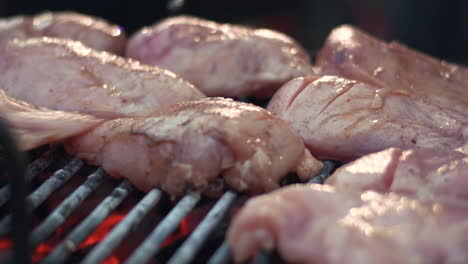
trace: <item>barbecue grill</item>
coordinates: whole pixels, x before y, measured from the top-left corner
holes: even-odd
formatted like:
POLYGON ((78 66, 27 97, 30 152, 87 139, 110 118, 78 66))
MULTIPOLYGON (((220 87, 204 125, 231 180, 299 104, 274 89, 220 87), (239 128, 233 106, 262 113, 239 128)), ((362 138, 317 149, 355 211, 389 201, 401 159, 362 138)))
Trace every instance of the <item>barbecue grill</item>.
MULTIPOLYGON (((117 185, 86 217, 70 230, 62 240, 50 250, 44 258, 40 259, 39 263, 61 263, 65 262, 100 263, 108 258, 140 224, 145 216, 159 204, 164 202, 165 194, 156 188, 145 194, 139 192, 126 180, 110 179, 103 169, 87 165, 79 158, 67 157, 60 147, 52 147, 41 153, 38 158, 26 166, 22 166, 20 153, 17 152, 10 138, 4 136, 2 142, 6 162, 17 167, 9 170, 11 184, 3 186, 0 190, 0 205, 3 210, 10 200, 13 211, 4 215, 0 220, 0 236, 5 241, 13 241, 14 247, 6 256, 7 261, 17 263, 31 262, 30 252, 36 252, 42 243, 55 233, 59 227, 65 223, 73 213, 80 211, 85 201, 92 193, 101 192, 104 181, 111 181, 117 185), (122 204, 124 200, 133 194, 143 196, 123 218, 112 228, 110 232, 77 260, 73 256, 83 242, 122 204), (28 214, 36 214, 41 207, 73 177, 79 177, 78 172, 87 168, 95 170, 57 206, 47 213, 29 234, 28 214), (54 170, 52 175, 39 183, 37 188, 25 197, 27 183, 31 183, 48 170, 54 170), (59 166, 59 170, 53 167, 59 166)), ((156 263, 161 255, 168 255, 166 248, 171 248, 169 257, 162 256, 164 262, 173 263, 195 263, 202 258, 209 263, 228 263, 231 258, 228 244, 223 240, 225 231, 230 218, 228 213, 234 204, 247 198, 228 189, 218 200, 209 200, 214 204, 194 230, 180 241, 168 241, 169 237, 179 228, 184 218, 202 205, 205 198, 194 192, 189 192, 175 204, 155 227, 129 255, 123 263, 146 263, 151 260, 156 263), (213 239, 215 233, 221 234, 220 239, 213 239), (216 249, 210 251, 207 247, 216 249)), ((321 183, 328 177, 337 165, 334 161, 325 161, 322 169, 310 182, 321 183)), ((269 263, 271 257, 278 258, 273 252, 264 252, 253 259, 252 263, 269 263)), ((106 263, 120 263, 120 261, 109 261, 106 263)))

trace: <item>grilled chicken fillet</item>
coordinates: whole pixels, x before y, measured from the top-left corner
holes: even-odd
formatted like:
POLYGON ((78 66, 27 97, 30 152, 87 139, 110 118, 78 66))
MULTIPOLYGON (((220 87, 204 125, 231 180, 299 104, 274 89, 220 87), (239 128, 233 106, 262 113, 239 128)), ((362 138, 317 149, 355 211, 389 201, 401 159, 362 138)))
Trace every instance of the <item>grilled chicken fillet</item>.
POLYGON ((11 97, 39 106, 57 110, 70 111, 75 111, 105 118, 120 117, 147 116, 162 106, 188 100, 202 99, 204 95, 193 86, 171 72, 155 67, 149 66, 105 52, 101 52, 91 49, 76 41, 43 37, 24 40, 13 40, 5 47, 0 48, 0 87, 11 97))
POLYGON ((288 124, 260 107, 221 98, 210 98, 197 101, 184 102, 162 108, 149 117, 139 118, 123 118, 110 121, 85 134, 69 140, 66 147, 70 153, 83 158, 92 164, 103 166, 106 171, 116 177, 125 177, 140 189, 146 191, 154 187, 160 187, 174 197, 190 190, 199 190, 208 194, 217 195, 223 190, 225 184, 236 190, 256 194, 277 188, 281 179, 289 172, 295 171, 304 181, 314 175, 321 167, 321 162, 315 160, 305 148, 301 139, 288 124))
POLYGON ((383 193, 388 192, 396 192, 406 194, 410 194, 419 198, 440 200, 442 198, 445 200, 461 199, 468 200, 467 183, 466 179, 468 168, 468 155, 455 151, 443 151, 431 149, 413 149, 404 151, 397 148, 391 148, 389 149, 367 155, 353 162, 347 164, 341 167, 330 177, 326 180, 326 184, 332 185, 339 189, 358 191, 372 190, 383 193))
POLYGON ((53 110, 37 107, 21 101, 6 96, 4 92, 0 89, 0 116, 7 121, 9 127, 17 138, 21 150, 28 150, 46 144, 61 141, 65 139, 85 132, 101 124, 104 120, 92 116, 80 114, 53 110))
POLYGON ((466 146, 468 137, 468 115, 455 109, 464 107, 455 100, 451 108, 439 106, 438 100, 433 100, 429 97, 414 93, 406 85, 397 88, 387 86, 381 87, 374 84, 333 76, 311 76, 304 78, 299 78, 292 80, 286 84, 277 92, 268 105, 268 109, 290 123, 298 131, 313 156, 320 158, 330 158, 345 161, 349 161, 365 155, 391 147, 406 149, 421 147, 449 151, 466 146))
POLYGON ((188 16, 177 16, 165 20, 153 26, 144 28, 132 36, 127 47, 126 55, 147 64, 159 66, 173 71, 192 83, 209 96, 237 97, 245 96, 269 97, 285 82, 295 77, 306 75, 312 72, 309 58, 305 50, 291 38, 281 33, 265 29, 255 29, 229 24, 220 24, 210 21, 188 16))
POLYGON ((87 46, 97 50, 107 51, 115 54, 122 55, 126 45, 127 39, 125 34, 121 28, 115 25, 112 25, 102 19, 72 12, 45 12, 32 16, 18 16, 0 19, 0 43, 4 46, 9 40, 16 39, 25 39, 33 37, 41 37, 45 36, 71 39, 81 42, 87 46))
MULTIPOLYGON (((468 259, 466 231, 468 233, 468 206, 465 200, 438 201, 418 199, 397 193, 382 194, 372 191, 359 192, 340 190, 327 185, 312 184, 291 186, 249 200, 246 205, 236 216, 231 224, 227 237, 234 259, 241 262, 253 256, 262 249, 276 249, 284 260, 291 263, 355 264, 378 263, 390 264, 399 263, 426 263, 453 264, 466 263, 468 259)), ((461 183, 466 186, 466 176, 461 183)))

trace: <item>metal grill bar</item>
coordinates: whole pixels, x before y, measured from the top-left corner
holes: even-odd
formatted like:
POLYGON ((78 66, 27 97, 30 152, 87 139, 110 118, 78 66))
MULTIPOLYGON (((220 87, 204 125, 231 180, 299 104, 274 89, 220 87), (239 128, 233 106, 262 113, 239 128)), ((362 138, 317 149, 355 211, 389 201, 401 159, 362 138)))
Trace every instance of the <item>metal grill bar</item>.
POLYGON ((27 247, 25 247, 29 233, 29 225, 27 209, 24 201, 26 197, 28 185, 24 178, 26 173, 24 159, 22 154, 19 150, 13 137, 8 128, 6 123, 0 117, 0 145, 2 150, 7 154, 4 158, 6 170, 8 174, 8 181, 11 185, 12 191, 12 196, 13 200, 11 204, 12 216, 15 224, 11 226, 13 237, 12 236, 13 248, 13 260, 17 263, 28 263, 30 258, 30 253, 27 247))
POLYGON ((266 264, 270 263, 271 255, 272 257, 272 252, 270 251, 262 251, 261 253, 257 254, 257 256, 249 263, 254 264, 266 264))
POLYGON ((208 236, 213 230, 219 224, 223 217, 234 201, 237 196, 233 191, 227 191, 217 202, 200 224, 193 232, 180 248, 176 252, 173 257, 169 260, 168 264, 182 264, 190 262, 206 240, 208 236))
MULTIPOLYGON (((90 235, 133 190, 132 185, 125 179, 115 188, 113 192, 100 203, 82 223, 78 225, 54 251, 44 259, 42 263, 51 263, 64 262, 73 251, 90 235)), ((98 263, 106 259, 132 230, 138 225, 148 212, 154 208, 161 198, 162 192, 157 188, 149 192, 109 234, 83 259, 86 264, 98 263)), ((200 199, 200 193, 190 193, 183 197, 178 203, 133 253, 125 263, 144 263, 159 252, 161 245, 166 239, 178 226, 182 220, 196 205, 200 199)), ((64 223, 67 219, 93 191, 97 189, 107 175, 100 167, 80 186, 51 213, 33 233, 29 244, 35 247, 53 233, 57 227, 64 223)), ((227 191, 218 201, 198 226, 171 258, 168 263, 173 264, 183 264, 191 262, 210 234, 218 225, 238 195, 231 191, 227 191)), ((80 169, 84 166, 84 162, 78 158, 73 158, 62 169, 57 171, 27 198, 28 210, 32 211, 46 200, 52 193, 66 182, 80 169)), ((57 160, 58 154, 55 148, 44 153, 36 160, 28 166, 27 180, 30 181, 57 160)), ((227 263, 232 259, 229 244, 225 240, 208 261, 209 264, 227 263)), ((307 183, 322 183, 329 176, 336 166, 334 162, 328 160, 323 162, 325 166, 307 183)), ((257 264, 270 262, 273 253, 268 251, 262 251, 250 262, 257 264)), ((9 231, 12 217, 8 215, 0 221, 0 235, 6 235, 9 231)), ((0 206, 8 201, 10 194, 9 185, 0 189, 0 206)))
MULTIPOLYGON (((42 154, 40 157, 30 164, 28 166, 26 171, 25 180, 27 182, 29 182, 36 177, 40 173, 48 167, 55 161, 56 161, 58 157, 57 153, 55 149, 51 149, 42 154)), ((10 199, 11 195, 11 190, 9 184, 0 188, 0 207, 4 205, 10 199)))
MULTIPOLYGON (((27 210, 32 211, 45 201, 55 190, 61 186, 71 178, 84 164, 83 160, 76 158, 74 158, 66 164, 63 169, 57 171, 48 179, 26 199, 27 210)), ((0 236, 5 235, 9 233, 10 229, 9 227, 12 219, 11 215, 9 215, 0 220, 0 236)))
POLYGON ((98 168, 94 173, 90 175, 86 181, 80 186, 57 207, 34 231, 31 236, 30 241, 30 245, 34 247, 44 240, 54 232, 56 228, 65 222, 65 221, 79 206, 103 181, 106 174, 102 168, 98 168))
POLYGON ((77 173, 79 169, 83 167, 84 163, 80 158, 74 158, 68 162, 63 169, 59 170, 53 174, 53 176, 48 179, 35 191, 28 198, 33 208, 35 208, 41 204, 57 189, 67 182, 71 177, 77 173))
POLYGON ((52 147, 54 148, 49 149, 40 155, 41 156, 27 166, 28 172, 26 179, 26 180, 30 181, 33 179, 58 159, 59 155, 59 151, 56 147, 52 147))
POLYGON ((97 245, 87 256, 82 263, 86 264, 97 263, 101 263, 105 258, 109 256, 112 252, 128 234, 131 231, 137 226, 148 212, 154 208, 159 201, 161 196, 161 191, 157 189, 153 189, 148 193, 146 195, 130 212, 106 237, 106 238, 97 245))
POLYGON ((208 264, 221 264, 228 263, 231 257, 229 244, 225 241, 222 244, 216 251, 212 256, 207 263, 208 264))
POLYGON ((325 160, 324 162, 323 160, 323 166, 321 169, 313 178, 308 181, 308 183, 312 183, 321 184, 328 178, 335 167, 335 165, 333 162, 329 160, 325 160))
POLYGON ((200 193, 191 193, 184 196, 179 202, 161 222, 145 240, 134 252, 128 259, 125 263, 128 264, 136 264, 145 263, 153 256, 158 252, 159 248, 164 241, 177 227, 182 220, 194 207, 200 199, 200 193))
POLYGON ((56 247, 56 249, 41 263, 63 263, 72 252, 78 247, 80 243, 84 241, 109 215, 128 195, 133 189, 132 185, 126 180, 124 180, 116 187, 110 195, 103 200, 81 224, 73 230, 61 244, 56 247))

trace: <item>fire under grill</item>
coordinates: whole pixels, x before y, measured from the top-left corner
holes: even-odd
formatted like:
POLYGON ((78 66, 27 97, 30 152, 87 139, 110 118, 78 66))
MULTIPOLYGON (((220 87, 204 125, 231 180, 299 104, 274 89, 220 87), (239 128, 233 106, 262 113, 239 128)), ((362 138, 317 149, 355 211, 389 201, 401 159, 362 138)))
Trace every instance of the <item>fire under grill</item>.
MULTIPOLYGON (((27 195, 25 206, 26 212, 31 215, 34 228, 28 236, 29 248, 32 253, 32 263, 178 263, 228 263, 231 259, 229 247, 224 239, 224 235, 232 215, 248 198, 232 191, 227 191, 218 199, 210 199, 202 197, 196 193, 188 193, 174 204, 160 189, 153 189, 145 194, 138 191, 125 179, 117 180, 108 176, 103 169, 87 165, 81 159, 67 156, 60 147, 52 147, 39 154, 37 158, 27 166, 26 179, 35 189, 27 195), (153 227, 144 220, 155 211, 157 216, 153 227), (100 197, 99 202, 90 205, 88 200, 94 195, 100 197), (145 231, 143 236, 137 234, 137 230, 150 225, 151 230, 145 231), (138 237, 135 242, 129 243, 128 239, 138 237), (72 221, 76 214, 85 215, 72 221), (131 250, 125 249, 126 244, 137 244, 130 246, 131 250), (122 256, 118 253, 130 251, 122 256), (132 205, 125 206, 126 201, 132 205)), ((6 208, 13 194, 10 185, 5 185, 0 190, 0 203, 2 215, 0 222, 0 250, 7 261, 13 262, 12 230, 14 217, 6 208)), ((332 161, 324 161, 324 168, 309 182, 322 183, 339 164, 332 161)), ((270 263, 272 258, 279 259, 274 252, 264 252, 253 259, 252 263, 270 263)))

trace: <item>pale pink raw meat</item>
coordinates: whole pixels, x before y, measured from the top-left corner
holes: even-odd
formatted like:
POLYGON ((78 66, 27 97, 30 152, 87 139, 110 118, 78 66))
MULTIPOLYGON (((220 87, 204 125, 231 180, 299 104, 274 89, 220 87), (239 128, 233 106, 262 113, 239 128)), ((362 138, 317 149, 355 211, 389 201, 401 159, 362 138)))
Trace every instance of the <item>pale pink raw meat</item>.
POLYGON ((188 100, 202 99, 204 95, 196 88, 171 72, 155 67, 149 66, 105 52, 100 52, 89 48, 76 41, 51 38, 35 38, 24 40, 17 40, 10 42, 6 47, 0 48, 0 86, 9 96, 35 105, 57 110, 74 111, 90 114, 100 117, 122 117, 145 116, 150 114, 162 106, 188 100))
POLYGON ((341 26, 332 31, 317 56, 316 64, 323 75, 337 75, 373 85, 380 88, 385 88, 397 91, 403 91, 411 96, 416 100, 429 103, 439 108, 444 112, 453 112, 453 115, 460 115, 466 118, 468 114, 468 68, 442 61, 411 49, 397 42, 387 43, 373 37, 358 29, 351 26, 341 26))
POLYGON ((466 235, 468 231, 468 203, 464 202, 438 202, 414 199, 394 193, 380 194, 373 191, 367 191, 362 193, 335 189, 331 186, 313 184, 289 186, 271 193, 252 198, 234 219, 228 232, 228 240, 235 260, 242 261, 252 257, 262 249, 276 249, 284 260, 290 263, 353 264, 376 264, 412 263, 455 264, 468 263, 468 239, 466 235))
POLYGON ((193 17, 183 16, 177 16, 165 20, 150 27, 145 27, 130 38, 127 48, 127 56, 137 59, 144 63, 159 66, 173 71, 192 83, 209 96, 239 97, 251 95, 261 97, 271 96, 283 83, 295 77, 306 75, 312 72, 309 58, 306 52, 299 44, 289 37, 281 33, 265 29, 255 29, 229 24, 221 24, 193 17))
POLYGON ((26 16, 18 16, 0 19, 0 45, 4 45, 10 40, 15 38, 22 39, 45 36, 50 37, 66 38, 82 42, 87 46, 97 50, 107 51, 116 54, 123 55, 127 39, 125 34, 121 28, 115 25, 112 25, 102 19, 97 18, 72 12, 44 12, 30 17, 26 16))
POLYGON ((184 102, 163 108, 149 117, 141 118, 122 118, 106 122, 101 126, 85 134, 67 141, 66 148, 72 154, 85 159, 89 163, 102 166, 111 176, 128 178, 133 184, 143 191, 147 191, 154 187, 160 187, 174 197, 191 190, 197 190, 213 195, 219 195, 226 184, 235 190, 256 194, 278 188, 279 182, 288 172, 295 171, 301 179, 307 180, 321 168, 321 162, 315 160, 305 148, 301 139, 287 123, 262 108, 253 105, 220 98, 210 98, 197 101, 184 102))
MULTIPOLYGON (((453 100, 452 107, 441 107, 439 103, 446 94, 440 92, 437 98, 428 95, 423 97, 422 92, 415 92, 407 86, 396 87, 388 86, 381 87, 367 83, 334 76, 312 76, 304 78, 297 78, 285 84, 271 99, 268 109, 290 123, 298 132, 313 155, 318 158, 330 158, 347 161, 378 151, 391 147, 397 147, 405 149, 420 147, 430 148, 449 151, 466 146, 468 137, 468 112, 460 112, 467 106, 459 101, 468 98, 459 92, 460 100, 453 100)), ((433 90, 426 90, 427 94, 433 90)), ((448 95, 447 100, 452 97, 448 95)), ((419 89, 424 90, 424 86, 419 89)))
POLYGON ((101 124, 104 120, 96 118, 92 116, 53 110, 37 107, 21 101, 6 96, 4 92, 0 89, 0 116, 6 120, 9 127, 15 135, 21 150, 27 150, 49 143, 54 143, 85 132, 101 124))
POLYGON ((401 194, 414 196, 420 199, 434 199, 438 201, 442 199, 454 199, 468 201, 468 177, 468 155, 455 151, 450 152, 430 149, 416 149, 403 151, 397 148, 392 148, 380 152, 367 155, 338 169, 331 177, 327 179, 326 184, 330 184, 341 190, 342 189, 358 191, 371 190, 382 192, 396 192, 401 194))

